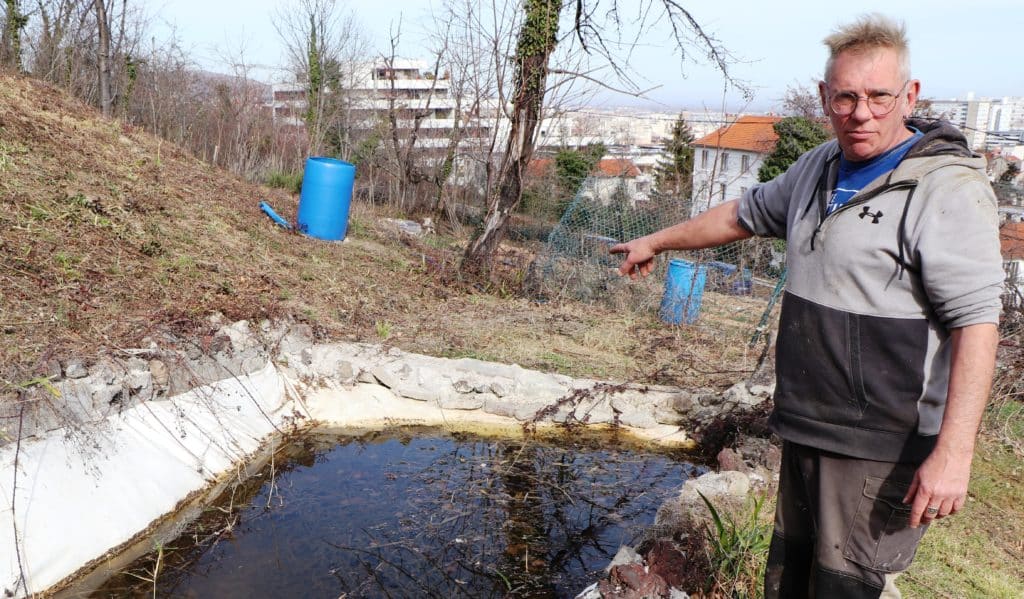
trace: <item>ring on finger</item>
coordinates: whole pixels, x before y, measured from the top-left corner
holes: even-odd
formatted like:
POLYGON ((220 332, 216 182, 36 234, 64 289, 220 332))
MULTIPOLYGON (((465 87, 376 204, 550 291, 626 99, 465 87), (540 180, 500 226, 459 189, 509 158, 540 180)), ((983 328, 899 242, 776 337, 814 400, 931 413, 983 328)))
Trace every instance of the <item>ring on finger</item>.
POLYGON ((938 507, 930 506, 929 506, 925 512, 929 515, 935 515, 938 513, 939 509, 938 507))

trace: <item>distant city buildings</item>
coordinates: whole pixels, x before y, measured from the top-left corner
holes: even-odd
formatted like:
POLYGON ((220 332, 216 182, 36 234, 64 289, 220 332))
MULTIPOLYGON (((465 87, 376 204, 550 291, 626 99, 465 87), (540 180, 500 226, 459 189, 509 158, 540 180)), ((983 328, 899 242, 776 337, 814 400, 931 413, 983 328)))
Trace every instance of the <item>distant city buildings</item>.
POLYGON ((1024 157, 1024 97, 978 98, 971 92, 963 99, 937 100, 929 100, 930 105, 923 111, 923 116, 933 117, 946 119, 963 130, 972 149, 979 150, 991 150, 995 148, 1011 148, 1021 146, 1024 157))

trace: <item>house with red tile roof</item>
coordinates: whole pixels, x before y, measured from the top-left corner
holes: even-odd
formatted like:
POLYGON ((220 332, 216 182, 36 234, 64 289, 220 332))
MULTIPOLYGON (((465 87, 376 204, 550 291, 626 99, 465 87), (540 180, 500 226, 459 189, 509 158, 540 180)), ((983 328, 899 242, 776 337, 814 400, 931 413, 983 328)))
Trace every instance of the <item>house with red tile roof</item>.
POLYGON ((720 128, 693 143, 694 153, 694 164, 692 182, 692 203, 691 214, 695 215, 728 200, 737 198, 750 187, 757 183, 757 174, 765 157, 774 150, 778 137, 773 127, 782 118, 769 116, 742 116, 735 121, 720 128))
MULTIPOLYGON (((610 201, 618 190, 624 191, 631 204, 648 200, 653 183, 653 176, 642 173, 633 161, 627 158, 602 158, 593 168, 581 192, 582 193, 603 204, 610 201)), ((555 161, 551 158, 538 158, 532 160, 524 173, 529 177, 540 178, 554 175, 555 161)))

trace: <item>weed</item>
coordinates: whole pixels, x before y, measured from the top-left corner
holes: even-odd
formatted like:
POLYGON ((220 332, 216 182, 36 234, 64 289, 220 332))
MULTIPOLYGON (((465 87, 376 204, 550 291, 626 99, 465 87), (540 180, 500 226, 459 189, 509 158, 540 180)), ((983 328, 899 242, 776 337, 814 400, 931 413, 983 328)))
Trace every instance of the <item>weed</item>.
POLYGON ((144 255, 150 257, 155 257, 163 254, 164 250, 160 242, 156 240, 148 240, 140 246, 140 252, 144 255))
POLYGON ((540 355, 539 358, 551 366, 560 371, 570 371, 572 366, 572 362, 564 356, 553 352, 545 352, 540 355))
POLYGON ((349 221, 346 233, 346 237, 356 237, 363 238, 367 237, 368 228, 364 220, 357 218, 350 218, 349 221))
POLYGON ((275 171, 268 174, 266 178, 266 186, 273 188, 284 189, 297 194, 301 192, 303 177, 303 173, 290 173, 275 171))
POLYGON ((384 321, 378 320, 374 322, 377 336, 381 339, 385 340, 390 336, 392 329, 392 324, 386 320, 384 321))
POLYGON ((156 558, 151 570, 144 572, 144 574, 136 574, 131 572, 127 572, 128 575, 148 583, 152 583, 152 598, 156 599, 157 595, 157 584, 160 572, 163 564, 164 550, 162 543, 156 543, 154 549, 156 552, 156 558))
POLYGON ((764 494, 750 498, 751 505, 739 522, 728 512, 718 510, 707 497, 698 491, 701 498, 709 509, 714 529, 705 524, 704 531, 715 580, 715 587, 732 598, 758 597, 770 541, 772 525, 761 521, 765 498, 764 494))

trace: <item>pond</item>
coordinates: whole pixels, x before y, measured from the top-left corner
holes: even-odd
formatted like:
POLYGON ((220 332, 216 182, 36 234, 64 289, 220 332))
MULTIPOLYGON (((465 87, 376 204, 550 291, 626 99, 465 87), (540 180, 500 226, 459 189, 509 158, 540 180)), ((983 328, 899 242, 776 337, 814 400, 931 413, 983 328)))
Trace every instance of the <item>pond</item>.
POLYGON ((446 434, 435 430, 382 433, 349 438, 322 434, 305 437, 278 453, 273 462, 259 474, 224 494, 176 539, 158 545, 158 550, 133 564, 90 596, 96 597, 153 596, 205 598, 316 597, 571 597, 596 580, 621 545, 634 545, 662 502, 677 492, 683 481, 705 470, 685 461, 685 454, 629 447, 612 437, 561 436, 556 440, 498 439, 446 434))

